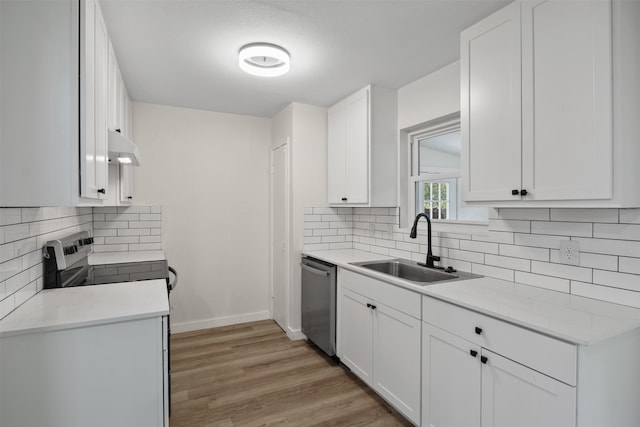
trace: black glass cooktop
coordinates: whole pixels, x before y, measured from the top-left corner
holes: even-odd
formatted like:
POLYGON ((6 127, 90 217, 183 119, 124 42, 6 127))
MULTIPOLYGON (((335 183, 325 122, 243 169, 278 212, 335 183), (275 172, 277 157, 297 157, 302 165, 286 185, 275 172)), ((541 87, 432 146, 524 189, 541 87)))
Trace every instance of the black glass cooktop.
POLYGON ((53 288, 83 286, 157 279, 163 279, 168 280, 169 276, 167 260, 159 260, 157 261, 152 261, 112 264, 96 265, 81 264, 72 266, 54 275, 49 276, 50 280, 45 280, 45 288, 53 288))

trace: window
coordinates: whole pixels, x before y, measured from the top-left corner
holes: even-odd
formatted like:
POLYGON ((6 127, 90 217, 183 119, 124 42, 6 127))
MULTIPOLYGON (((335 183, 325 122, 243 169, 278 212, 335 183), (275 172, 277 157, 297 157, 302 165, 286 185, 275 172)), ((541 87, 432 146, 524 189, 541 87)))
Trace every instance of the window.
POLYGON ((419 131, 409 134, 409 176, 409 202, 414 211, 414 215, 422 212, 435 220, 486 221, 488 217, 488 212, 486 208, 472 208, 464 206, 461 200, 460 160, 461 142, 460 123, 458 118, 432 126, 426 127, 419 131))

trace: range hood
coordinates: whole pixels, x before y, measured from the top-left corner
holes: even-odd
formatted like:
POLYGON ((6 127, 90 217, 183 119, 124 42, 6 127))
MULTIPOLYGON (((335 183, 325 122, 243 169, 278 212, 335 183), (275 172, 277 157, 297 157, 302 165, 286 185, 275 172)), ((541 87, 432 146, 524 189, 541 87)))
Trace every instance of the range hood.
POLYGON ((140 166, 140 153, 136 144, 120 133, 119 129, 117 130, 108 130, 108 154, 111 164, 119 163, 125 165, 136 166, 140 166))

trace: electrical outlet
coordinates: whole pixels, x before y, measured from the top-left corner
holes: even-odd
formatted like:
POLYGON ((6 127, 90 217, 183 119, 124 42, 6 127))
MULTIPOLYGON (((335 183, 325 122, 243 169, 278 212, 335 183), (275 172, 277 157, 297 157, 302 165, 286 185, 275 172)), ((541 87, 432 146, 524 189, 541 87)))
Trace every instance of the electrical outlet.
POLYGON ((564 240, 560 242, 560 262, 564 264, 576 265, 580 265, 580 249, 578 241, 568 240, 564 240))
POLYGON ((369 233, 368 231, 369 237, 374 237, 375 235, 375 231, 376 231, 375 227, 375 223, 370 223, 369 226, 369 233))

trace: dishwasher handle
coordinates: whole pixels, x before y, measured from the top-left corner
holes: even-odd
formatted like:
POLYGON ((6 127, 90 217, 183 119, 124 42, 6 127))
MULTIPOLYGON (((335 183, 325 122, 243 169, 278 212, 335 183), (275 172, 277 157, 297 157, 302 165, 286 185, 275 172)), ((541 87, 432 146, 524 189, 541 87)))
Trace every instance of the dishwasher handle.
POLYGON ((178 281, 178 274, 176 270, 173 267, 169 266, 168 267, 169 272, 173 274, 174 276, 174 281, 172 282, 171 283, 168 279, 168 287, 169 291, 173 291, 177 287, 178 281))
POLYGON ((324 276, 326 277, 330 275, 330 272, 314 268, 306 264, 301 262, 300 265, 302 269, 307 270, 307 271, 317 275, 324 276))

